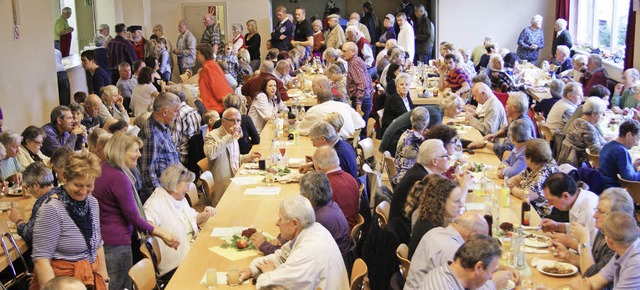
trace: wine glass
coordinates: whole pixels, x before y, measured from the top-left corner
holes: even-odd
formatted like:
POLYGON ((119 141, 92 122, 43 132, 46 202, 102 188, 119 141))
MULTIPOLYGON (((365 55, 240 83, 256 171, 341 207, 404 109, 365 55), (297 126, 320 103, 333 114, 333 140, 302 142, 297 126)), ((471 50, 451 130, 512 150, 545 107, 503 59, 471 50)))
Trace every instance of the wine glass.
POLYGON ((284 142, 280 142, 278 148, 280 154, 281 160, 283 166, 286 165, 286 149, 287 151, 286 145, 286 141, 282 141, 284 142))

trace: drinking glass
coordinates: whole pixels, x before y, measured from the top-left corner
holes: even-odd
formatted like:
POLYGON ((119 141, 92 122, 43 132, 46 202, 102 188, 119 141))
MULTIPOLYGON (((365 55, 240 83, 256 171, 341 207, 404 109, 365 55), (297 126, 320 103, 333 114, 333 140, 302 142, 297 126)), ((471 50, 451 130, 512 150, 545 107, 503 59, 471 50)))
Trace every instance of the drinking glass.
POLYGON ((208 288, 210 290, 216 289, 218 283, 217 280, 217 270, 214 268, 208 268, 206 271, 206 285, 208 288))
POLYGON ((239 277, 239 269, 236 267, 232 266, 228 268, 227 275, 227 281, 229 285, 234 286, 238 285, 240 284, 239 277))

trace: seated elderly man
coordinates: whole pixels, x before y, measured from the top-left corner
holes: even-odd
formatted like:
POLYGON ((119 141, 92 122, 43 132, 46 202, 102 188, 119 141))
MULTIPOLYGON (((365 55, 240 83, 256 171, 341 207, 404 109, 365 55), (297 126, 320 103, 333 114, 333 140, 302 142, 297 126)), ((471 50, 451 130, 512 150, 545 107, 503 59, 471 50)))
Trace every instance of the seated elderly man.
POLYGON ((564 45, 558 45, 556 51, 555 55, 555 59, 558 61, 559 65, 556 69, 555 72, 556 75, 559 75, 564 72, 573 69, 572 61, 570 55, 570 48, 564 45))
POLYGON ((355 178, 344 171, 340 167, 340 161, 336 152, 331 146, 322 146, 317 148, 313 155, 314 166, 316 170, 326 173, 331 186, 332 193, 332 199, 338 204, 349 224, 350 229, 357 223, 359 207, 359 189, 358 184, 355 178))
POLYGON ((589 237, 595 237, 596 231, 593 218, 598 202, 598 196, 593 192, 579 188, 573 178, 562 172, 556 172, 548 177, 543 184, 543 188, 544 194, 550 204, 556 209, 563 212, 569 212, 569 223, 558 222, 546 218, 542 220, 542 230, 546 232, 553 232, 552 239, 557 242, 562 243, 565 247, 577 250, 579 249, 578 241, 567 234, 571 234, 571 223, 577 223, 585 227, 589 237))
MULTIPOLYGON (((260 66, 260 73, 256 76, 245 82, 241 89, 242 95, 248 97, 248 101, 255 97, 260 91, 265 79, 274 77, 274 63, 269 60, 262 62, 260 66)), ((289 99, 286 88, 280 79, 276 79, 277 86, 279 95, 283 101, 287 101, 289 99)))
POLYGON ((132 77, 132 72, 130 63, 123 62, 118 65, 119 78, 117 81, 116 86, 124 99, 123 103, 125 108, 129 108, 129 105, 131 101, 131 97, 133 92, 133 88, 138 84, 137 78, 132 77))
POLYGON ((240 282, 252 277, 256 277, 256 288, 276 284, 282 285, 290 289, 349 289, 349 284, 346 269, 339 249, 330 233, 323 226, 316 222, 314 210, 308 199, 300 195, 289 197, 283 200, 279 207, 278 220, 276 224, 280 229, 282 237, 289 241, 273 254, 254 259, 248 268, 242 269, 239 276, 240 282))
POLYGON ((116 86, 110 85, 103 87, 101 98, 103 104, 101 107, 99 114, 100 119, 105 123, 113 118, 127 122, 127 124, 131 121, 124 105, 124 99, 122 95, 121 96, 119 90, 116 86))
POLYGON ((375 62, 379 73, 389 64, 389 60, 387 56, 388 51, 395 47, 397 47, 397 41, 394 39, 389 39, 384 45, 384 49, 380 50, 376 56, 375 62))
POLYGON ((389 216, 389 220, 394 218, 403 216, 405 204, 409 193, 416 181, 422 180, 423 177, 429 174, 435 174, 444 175, 449 168, 448 163, 450 158, 442 141, 438 139, 431 139, 425 141, 420 145, 416 162, 405 174, 396 187, 392 196, 389 216))
POLYGON ((453 290, 476 289, 483 287, 487 283, 491 283, 493 278, 490 273, 494 273, 499 267, 499 261, 502 251, 498 242, 490 236, 482 235, 476 235, 467 240, 455 253, 452 263, 445 262, 432 270, 422 280, 420 289, 428 290, 447 289, 453 290))
POLYGON ((318 104, 313 106, 307 111, 299 125, 299 131, 301 135, 308 135, 311 127, 331 113, 335 112, 343 116, 344 123, 339 133, 342 138, 352 138, 356 129, 364 128, 366 124, 362 118, 352 107, 345 103, 334 101, 330 89, 329 89, 331 85, 329 79, 325 76, 315 76, 312 82, 312 90, 317 96, 317 100, 318 104))
POLYGON ((584 74, 579 81, 583 86, 584 91, 589 92, 593 86, 598 85, 602 85, 607 87, 608 74, 602 64, 602 57, 598 54, 592 54, 588 56, 587 66, 587 70, 584 74))
POLYGON ((596 275, 588 278, 577 278, 570 282, 571 289, 601 289, 609 283, 613 281, 613 289, 636 289, 640 288, 640 240, 638 234, 638 229, 637 222, 633 216, 627 213, 621 212, 610 212, 603 225, 602 231, 606 233, 605 238, 607 245, 616 253, 613 257, 596 275))
POLYGON ((321 224, 330 232, 339 248, 341 253, 344 254, 348 251, 351 245, 350 229, 347 221, 343 213, 338 205, 332 198, 333 194, 331 186, 326 174, 324 172, 312 171, 302 176, 300 180, 300 189, 301 195, 307 198, 311 203, 314 209, 316 222, 321 224))
POLYGON ((411 128, 402 133, 399 140, 398 140, 394 162, 396 169, 396 175, 392 181, 396 185, 411 167, 413 167, 417 160, 419 153, 419 148, 424 140, 424 134, 429 123, 429 115, 427 109, 423 107, 416 107, 411 113, 410 122, 411 120, 411 128))
POLYGON ((212 205, 216 206, 229 185, 231 181, 230 180, 236 173, 241 163, 248 162, 256 158, 261 158, 260 152, 254 152, 247 154, 240 154, 238 142, 242 135, 241 121, 242 121, 240 112, 234 108, 228 108, 223 112, 222 119, 222 124, 219 128, 212 130, 206 135, 204 145, 204 152, 209 161, 209 167, 214 177, 215 188, 213 197, 210 197, 212 205))
POLYGON ((504 152, 512 150, 514 145, 510 138, 509 125, 516 120, 524 120, 529 126, 529 132, 525 133, 532 138, 536 138, 533 123, 527 114, 528 106, 528 97, 523 93, 519 92, 510 93, 506 105, 506 112, 508 123, 502 126, 499 130, 494 133, 486 134, 484 137, 484 141, 473 142, 468 145, 469 148, 478 148, 487 147, 496 154, 498 158, 502 159, 504 152), (505 137, 504 139, 500 137, 505 137))
POLYGON ((636 169, 640 164, 640 159, 632 160, 628 150, 638 145, 640 137, 640 123, 635 120, 626 120, 620 125, 618 137, 604 145, 600 151, 599 160, 599 164, 598 171, 602 174, 603 188, 616 187, 621 187, 618 177, 618 173, 623 179, 634 181, 640 181, 640 173, 636 169))
MULTIPOLYGON (((382 68, 379 80, 381 85, 386 89, 387 87, 387 76, 390 64, 395 63, 401 66, 403 66, 406 60, 405 56, 406 56, 404 49, 398 46, 390 48, 387 52, 387 57, 388 61, 386 65, 382 68)), ((380 70, 380 68, 377 69, 380 70)))
POLYGON ((638 107, 638 102, 635 97, 633 88, 640 85, 640 74, 638 70, 634 68, 629 68, 623 72, 622 77, 622 82, 617 84, 614 89, 614 93, 611 101, 611 105, 614 112, 618 113, 622 112, 622 109, 628 108, 632 108, 634 109, 638 107))
MULTIPOLYGON (((316 123, 309 131, 309 137, 311 140, 314 147, 318 147, 326 145, 333 147, 336 151, 340 162, 340 168, 351 175, 353 177, 357 179, 357 165, 354 151, 352 146, 343 140, 340 139, 333 126, 326 121, 323 120, 316 123)), ((310 162, 300 167, 300 172, 305 173, 313 168, 313 163, 310 162)))
POLYGON ((342 74, 347 74, 348 64, 340 55, 340 50, 329 47, 323 52, 323 58, 326 62, 328 65, 333 64, 337 65, 340 69, 342 74))
POLYGON ((563 81, 559 79, 555 79, 550 82, 549 86, 551 98, 544 99, 537 103, 533 106, 533 110, 536 112, 542 113, 547 119, 551 110, 555 103, 561 99, 565 85, 563 81))
POLYGON ((566 84, 563 91, 563 98, 559 100, 554 104, 546 118, 546 124, 551 130, 551 132, 555 132, 559 130, 562 130, 567 122, 574 113, 578 105, 582 104, 583 96, 583 89, 581 84, 576 82, 571 82, 566 84))
POLYGON ((507 124, 507 119, 504 107, 502 105, 498 99, 491 90, 491 88, 484 83, 475 83, 472 89, 472 93, 473 97, 482 107, 474 112, 466 112, 466 119, 470 125, 480 131, 483 136, 497 132, 502 126, 507 124))
POLYGON ((108 120, 112 118, 106 118, 103 120, 100 115, 103 104, 99 96, 95 94, 90 94, 87 98, 83 104, 84 110, 84 114, 81 124, 86 127, 89 132, 95 127, 102 127, 108 120))
POLYGON ((290 76, 291 67, 290 63, 286 60, 282 59, 283 60, 279 60, 276 64, 275 70, 273 71, 273 75, 277 78, 283 83, 285 87, 290 88, 292 87, 294 78, 290 76))
POLYGON ((374 58, 370 43, 362 34, 358 27, 353 25, 349 25, 346 29, 346 34, 347 40, 356 44, 358 48, 358 56, 363 59, 368 69, 374 65, 374 58))

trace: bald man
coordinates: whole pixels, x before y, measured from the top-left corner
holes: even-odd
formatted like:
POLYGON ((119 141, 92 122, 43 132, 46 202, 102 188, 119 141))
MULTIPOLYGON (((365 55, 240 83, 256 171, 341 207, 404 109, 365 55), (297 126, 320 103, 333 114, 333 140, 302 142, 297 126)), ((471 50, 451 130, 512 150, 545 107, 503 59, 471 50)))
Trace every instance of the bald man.
POLYGON ((476 83, 472 88, 472 93, 473 97, 478 103, 483 105, 482 108, 474 112, 466 112, 466 119, 472 127, 478 129, 483 136, 489 134, 496 132, 502 125, 506 125, 507 123, 506 113, 504 108, 500 102, 490 89, 490 87, 483 83, 476 83))
POLYGON ((100 115, 103 104, 99 96, 95 94, 90 94, 85 101, 83 105, 84 107, 84 118, 80 123, 90 130, 95 127, 103 127, 106 122, 113 118, 109 113, 109 119, 105 116, 104 120, 100 115))

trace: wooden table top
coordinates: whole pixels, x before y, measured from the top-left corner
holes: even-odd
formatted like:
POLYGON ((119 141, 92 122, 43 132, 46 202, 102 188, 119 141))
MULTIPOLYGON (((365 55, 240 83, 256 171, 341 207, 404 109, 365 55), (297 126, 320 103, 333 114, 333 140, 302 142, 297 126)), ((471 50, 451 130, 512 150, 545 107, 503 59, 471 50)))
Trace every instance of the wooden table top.
MULTIPOLYGON (((244 190, 257 185, 238 185, 232 182, 217 207, 218 214, 207 221, 188 254, 169 283, 166 289, 207 289, 199 283, 207 268, 216 268, 218 272, 226 272, 230 267, 239 268, 247 267, 255 257, 246 258, 235 261, 231 261, 213 252, 209 248, 220 245, 224 242, 219 238, 209 236, 215 227, 231 227, 239 222, 245 227, 251 226, 275 236, 280 232, 275 224, 277 217, 277 213, 280 202, 286 197, 299 194, 299 183, 273 185, 281 188, 280 194, 273 196, 256 196, 243 194, 244 190)), ((574 277, 566 278, 559 278, 547 276, 533 269, 527 278, 533 281, 534 285, 543 284, 554 289, 565 285, 574 277)), ((512 196, 510 206, 500 208, 500 220, 519 224, 521 201, 512 196)), ((291 157, 300 158, 313 153, 313 147, 308 137, 301 137, 300 144, 287 146, 287 155, 291 157)), ((491 152, 486 149, 479 149, 472 155, 465 154, 468 160, 495 166, 499 164, 498 158, 491 152)), ((269 153, 272 136, 271 124, 268 124, 261 137, 263 141, 253 149, 265 155, 269 153)), ((480 141, 482 137, 477 130, 469 130, 463 136, 467 139, 480 141)), ((218 289, 255 289, 254 285, 244 285, 233 287, 226 285, 218 285, 218 289)), ((532 258, 536 257, 548 259, 553 259, 551 255, 537 254, 526 254, 527 261, 529 266, 532 258)), ((541 220, 532 210, 532 225, 539 225, 541 220)), ((480 202, 484 198, 470 195, 467 202, 480 202)), ((502 184, 501 180, 493 179, 498 184, 502 184)))
MULTIPOLYGON (((22 253, 26 252, 29 249, 25 242, 20 238, 16 231, 14 223, 9 220, 8 210, 0 212, 0 234, 7 232, 12 233, 17 245, 22 253)), ((0 202, 13 202, 17 203, 17 207, 24 210, 24 220, 27 221, 31 215, 31 211, 36 199, 31 196, 6 196, 0 198, 0 202)), ((0 251, 0 266, 0 270, 7 268, 9 265, 9 261, 1 248, 0 251)), ((11 259, 15 261, 18 257, 17 253, 13 248, 8 238, 4 239, 10 252, 11 259)), ((25 257, 25 259, 31 259, 31 257, 25 257)))

